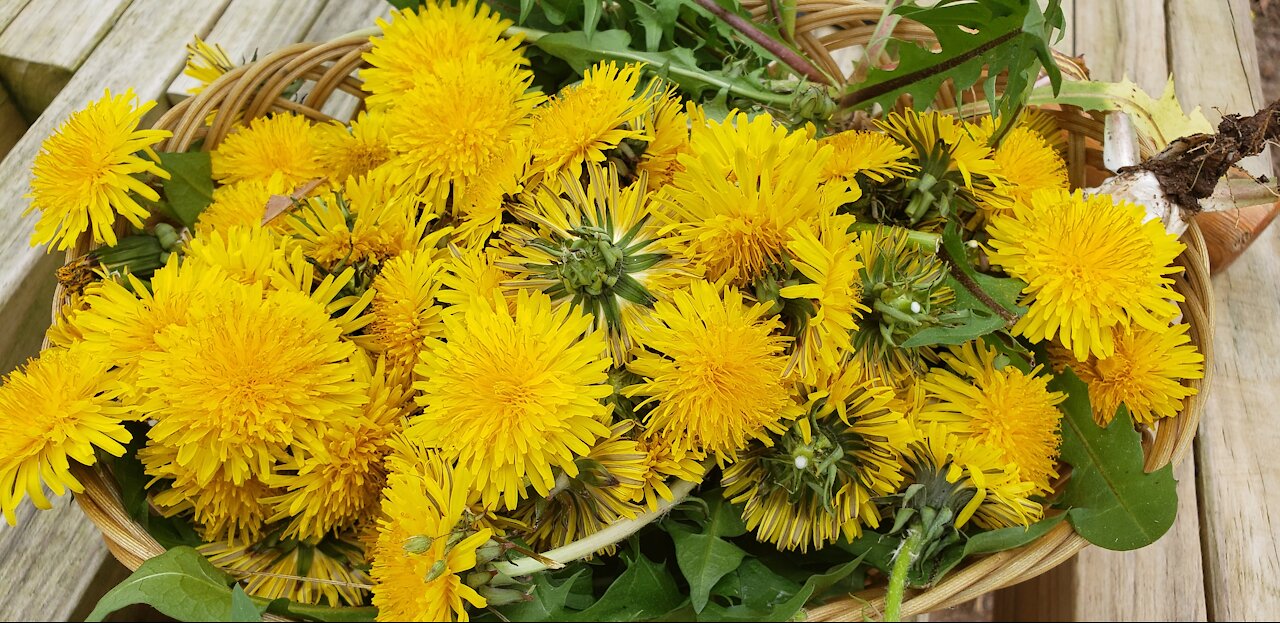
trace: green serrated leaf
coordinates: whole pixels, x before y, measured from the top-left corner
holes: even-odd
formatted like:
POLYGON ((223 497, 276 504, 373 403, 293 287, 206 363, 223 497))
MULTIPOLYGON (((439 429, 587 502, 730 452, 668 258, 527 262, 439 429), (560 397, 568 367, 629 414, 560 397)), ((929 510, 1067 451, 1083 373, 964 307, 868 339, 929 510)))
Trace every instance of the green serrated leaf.
POLYGON ((268 608, 268 604, 257 604, 246 594, 240 585, 236 584, 231 591, 230 616, 229 621, 236 622, 257 622, 262 620, 262 616, 268 608))
POLYGON ((759 610, 767 608, 782 602, 799 591, 801 584, 776 573, 757 558, 747 558, 738 568, 720 580, 711 590, 712 595, 741 600, 743 606, 759 610))
POLYGON ((743 604, 725 607, 711 602, 700 614, 698 620, 709 621, 788 621, 793 619, 801 610, 810 598, 825 591, 854 574, 863 561, 860 556, 858 559, 839 565, 823 573, 810 576, 798 590, 784 601, 767 607, 753 607, 743 604))
POLYGON ((568 613, 567 602, 572 593, 574 585, 580 577, 585 576, 585 570, 580 570, 572 576, 556 585, 546 573, 534 574, 534 588, 531 601, 517 603, 501 608, 502 615, 511 621, 547 621, 564 619, 568 613))
POLYGON ((1176 482, 1172 474, 1172 465, 1166 465, 1150 473, 1144 471, 1141 441, 1127 410, 1123 406, 1108 427, 1103 428, 1094 423, 1086 384, 1068 369, 1049 383, 1049 389, 1066 393, 1068 398, 1059 406, 1063 410, 1061 459, 1072 466, 1071 476, 1056 504, 1067 509, 1067 518, 1078 533, 1095 545, 1113 550, 1128 550, 1140 548, 1156 541, 1172 526, 1177 512, 1176 482))
POLYGON ((182 620, 227 621, 231 614, 232 578, 211 564, 192 547, 177 547, 145 562, 128 578, 104 595, 87 618, 88 621, 101 621, 108 614, 129 605, 146 603, 167 616, 182 620))
POLYGON ((1038 539, 1063 521, 1065 514, 1058 514, 1046 518, 1027 527, 1016 526, 1012 527, 980 532, 969 537, 964 547, 965 556, 994 553, 1024 546, 1038 539))
POLYGON ((602 0, 583 0, 583 9, 584 13, 583 22, 583 31, 586 39, 590 41, 594 34, 599 23, 603 4, 602 0))
POLYGON ((569 613, 561 620, 570 621, 633 621, 661 616, 681 606, 685 599, 665 565, 654 562, 640 553, 614 581, 597 602, 581 612, 569 613))
POLYGON ((170 174, 170 179, 163 181, 164 195, 171 210, 181 223, 187 227, 193 227, 199 216, 213 201, 213 185, 210 156, 208 152, 160 152, 160 167, 170 174))
POLYGON ((678 527, 680 524, 673 524, 669 531, 676 545, 676 557, 679 568, 690 586, 690 598, 695 612, 700 612, 708 604, 711 590, 721 579, 738 568, 747 554, 742 549, 712 533, 700 534, 678 527))

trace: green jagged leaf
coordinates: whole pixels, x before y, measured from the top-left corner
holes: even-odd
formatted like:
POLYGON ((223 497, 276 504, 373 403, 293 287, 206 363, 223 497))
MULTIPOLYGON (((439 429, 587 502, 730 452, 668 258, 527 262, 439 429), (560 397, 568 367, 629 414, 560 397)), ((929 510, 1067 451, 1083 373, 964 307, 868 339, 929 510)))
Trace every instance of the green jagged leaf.
POLYGON ((1122 111, 1130 116, 1139 134, 1152 139, 1155 149, 1162 149, 1174 140, 1187 135, 1213 132, 1213 126, 1201 112, 1198 106, 1186 113, 1177 99, 1172 75, 1161 97, 1157 100, 1127 79, 1117 82, 1085 81, 1068 81, 1055 93, 1043 88, 1036 89, 1032 94, 1032 101, 1042 103, 1053 102, 1081 107, 1086 110, 1099 111, 1122 111))
POLYGON ((636 558, 627 565, 626 571, 619 575, 600 598, 593 605, 579 612, 566 612, 561 621, 634 621, 662 616, 681 606, 686 600, 675 581, 664 564, 656 563, 639 553, 636 558))
POLYGON ((990 99, 994 99, 995 79, 1002 73, 1007 76, 1007 85, 998 107, 1005 118, 1019 106, 1043 66, 1055 89, 1061 84, 1061 74, 1052 60, 1049 46, 1054 33, 1061 30, 1064 20, 1059 2, 1050 1, 1044 9, 1035 0, 989 0, 982 2, 963 0, 942 0, 931 7, 907 3, 895 10, 895 14, 922 24, 933 31, 940 47, 936 52, 914 44, 899 41, 891 42, 898 55, 898 65, 890 70, 872 68, 864 81, 844 101, 849 106, 866 106, 877 103, 889 109, 901 94, 910 94, 917 109, 927 107, 946 80, 953 80, 957 91, 969 88, 981 78, 984 66, 989 72, 983 87, 990 99))
POLYGON ((823 573, 811 575, 801 586, 791 582, 789 587, 784 579, 760 565, 764 572, 758 573, 754 582, 762 582, 743 585, 744 594, 739 596, 743 602, 727 606, 711 602, 697 615, 699 621, 788 621, 793 619, 813 596, 824 592, 853 575, 862 563, 863 558, 859 558, 834 567, 823 573), (758 590, 769 597, 767 600, 746 593, 758 590), (769 580, 782 581, 775 585, 763 584, 769 580), (784 586, 791 590, 779 590, 777 586, 784 586))
POLYGON ((164 196, 170 209, 182 224, 189 228, 193 227, 199 216, 213 201, 213 185, 210 156, 209 152, 162 152, 158 154, 161 168, 170 174, 170 179, 163 181, 164 196))
POLYGON ((210 563, 194 549, 189 547, 177 547, 146 561, 128 578, 104 595, 87 618, 88 621, 101 621, 108 614, 129 605, 146 603, 167 616, 182 620, 226 621, 230 618, 233 579, 210 563))
POLYGON ((229 621, 236 622, 257 622, 262 620, 262 616, 266 611, 269 605, 255 603, 244 591, 240 585, 236 583, 231 592, 230 615, 229 621))
POLYGON ((657 51, 664 39, 670 40, 678 22, 681 4, 680 0, 654 0, 652 5, 642 0, 636 0, 633 5, 636 13, 636 17, 644 30, 646 50, 652 52, 657 51))
POLYGON ((690 585, 690 598, 695 612, 699 612, 708 604, 711 589, 724 577, 738 568, 747 554, 739 547, 711 533, 698 534, 672 524, 668 531, 676 544, 676 557, 679 568, 690 585))
POLYGON ((615 29, 597 32, 589 38, 581 31, 566 32, 526 37, 531 44, 541 50, 568 63, 580 74, 599 61, 610 60, 626 63, 644 62, 650 71, 677 84, 691 97, 698 98, 708 91, 717 93, 723 91, 759 102, 790 106, 791 96, 768 91, 743 75, 731 75, 723 69, 704 69, 699 66, 692 50, 678 47, 659 52, 644 52, 630 48, 631 36, 627 31, 615 29))
POLYGON ((1067 509, 1067 518, 1078 533, 1093 544, 1112 550, 1128 550, 1140 548, 1156 541, 1172 526, 1177 512, 1176 482, 1172 474, 1172 465, 1166 465, 1150 473, 1144 472, 1142 445, 1127 409, 1121 408, 1109 426, 1103 428, 1094 423, 1086 384, 1068 369, 1049 383, 1050 390, 1066 392, 1068 398, 1059 406, 1063 410, 1061 459, 1072 466, 1072 473, 1057 504, 1067 509))
POLYGON ((760 560, 755 558, 748 558, 735 570, 721 579, 711 590, 711 595, 732 599, 739 599, 744 606, 758 610, 762 610, 783 602, 800 590, 802 585, 774 572, 760 560))
POLYGON ((517 603, 501 608, 502 616, 511 621, 547 621, 564 619, 570 612, 566 606, 576 582, 585 575, 585 570, 579 570, 574 575, 558 584, 554 583, 546 572, 533 575, 534 587, 531 601, 517 603))

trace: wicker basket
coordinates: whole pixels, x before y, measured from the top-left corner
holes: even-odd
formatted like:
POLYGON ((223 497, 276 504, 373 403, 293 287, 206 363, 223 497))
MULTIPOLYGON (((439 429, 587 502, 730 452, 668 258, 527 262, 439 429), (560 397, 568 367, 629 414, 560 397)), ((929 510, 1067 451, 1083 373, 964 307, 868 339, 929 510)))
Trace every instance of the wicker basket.
MULTIPOLYGON (((361 55, 370 48, 366 35, 353 35, 322 44, 295 44, 228 73, 198 95, 175 105, 154 126, 171 131, 174 135, 156 148, 163 151, 185 151, 203 139, 200 149, 213 149, 241 122, 274 112, 291 111, 319 121, 332 119, 320 110, 339 90, 361 99, 360 83, 352 75, 363 66, 361 55), (297 79, 308 82, 300 103, 281 96, 297 79), (211 126, 204 121, 216 110, 211 126)), ((1186 402, 1179 417, 1163 420, 1144 436, 1147 470, 1182 461, 1190 450, 1204 401, 1212 352, 1213 302, 1204 240, 1194 222, 1183 238, 1187 248, 1178 261, 1186 270, 1176 278, 1175 288, 1186 297, 1182 307, 1192 343, 1206 356, 1206 379, 1190 382, 1200 392, 1186 402)), ((1089 545, 1065 521, 1030 545, 970 561, 927 590, 910 591, 902 607, 903 617, 952 606, 1044 573, 1089 545)), ((75 465, 72 470, 86 490, 76 498, 86 515, 99 527, 113 555, 132 570, 165 549, 126 513, 114 477, 101 465, 90 467, 75 465)), ((829 73, 842 76, 831 52, 868 41, 882 10, 864 3, 800 0, 801 15, 797 20, 796 44, 829 73)), ((1067 160, 1073 185, 1095 183, 1106 175, 1101 165, 1102 118, 1075 110, 1051 111, 1065 135, 1067 160)), ((838 620, 877 619, 882 611, 884 589, 868 590, 806 609, 807 620, 838 620)), ((930 30, 904 22, 896 27, 895 38, 930 42, 930 30)), ((949 108, 970 98, 944 90, 935 104, 949 108)), ((744 3, 758 19, 768 19, 768 1, 750 0, 744 3)), ((1085 78, 1084 70, 1064 57, 1059 59, 1067 78, 1085 78)), ((73 260, 91 249, 87 235, 67 256, 73 260)), ((67 300, 60 290, 54 300, 54 317, 67 300)))

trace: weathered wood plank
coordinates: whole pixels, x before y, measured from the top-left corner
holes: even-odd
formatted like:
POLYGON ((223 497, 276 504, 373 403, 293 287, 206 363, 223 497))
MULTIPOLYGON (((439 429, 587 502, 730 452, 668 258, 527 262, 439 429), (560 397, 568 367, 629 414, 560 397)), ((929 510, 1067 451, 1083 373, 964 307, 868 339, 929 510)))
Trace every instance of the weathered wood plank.
MULTIPOLYGON (((11 363, 36 353, 39 337, 49 322, 50 288, 59 257, 29 246, 32 218, 23 216, 32 162, 42 142, 69 114, 102 95, 104 87, 118 92, 132 87, 141 99, 158 98, 183 65, 183 46, 192 32, 207 33, 225 7, 228 0, 135 0, 27 133, 0 165, 0 244, 0 318, 4 318, 7 330, 0 332, 0 362, 11 363)), ((56 509, 24 518, 15 529, 0 527, 0 620, 65 620, 107 555, 97 532, 66 496, 56 501, 56 509)))
POLYGON ((66 621, 79 604, 79 596, 87 590, 107 554, 106 548, 96 527, 85 518, 69 495, 53 499, 53 510, 39 511, 28 502, 23 503, 17 511, 18 526, 12 527, 0 520, 0 621, 66 621))
MULTIPOLYGON (((0 83, 0 160, 7 153, 27 129, 29 125, 7 90, 0 83)), ((0 3, 0 34, 23 8, 27 4, 27 0, 6 0, 0 3)))
MULTIPOLYGON (((232 62, 239 64, 270 53, 281 47, 303 40, 326 4, 326 0, 233 0, 205 39, 208 43, 222 45, 232 62)), ((170 103, 176 103, 189 96, 188 90, 198 84, 196 80, 180 74, 166 90, 170 103)), ((341 0, 335 0, 335 4, 346 4, 341 0)))
MULTIPOLYGON (((1280 430, 1274 422, 1275 405, 1280 401, 1280 230, 1273 228, 1264 233, 1247 253, 1214 281, 1217 321, 1213 361, 1214 377, 1197 446, 1208 615, 1212 620, 1267 620, 1280 610, 1280 519, 1271 507, 1280 486, 1280 430)), ((1185 104, 1199 104, 1213 122, 1221 113, 1250 113, 1263 105, 1249 5, 1246 0, 1206 3, 1195 0, 1169 0, 1168 10, 1172 68, 1179 80, 1178 94, 1185 104)), ((1272 173, 1269 158, 1253 158, 1246 166, 1255 173, 1272 173)))
MULTIPOLYGON (((0 79, 6 84, 19 107, 29 119, 34 119, 63 88, 128 6, 132 0, 97 0, 90 2, 75 0, 41 0, 28 3, 0 35, 0 79)), ((135 33, 135 38, 142 39, 144 30, 135 33)))
POLYGON ((1102 80, 1117 81, 1127 77, 1144 89, 1157 95, 1163 92, 1169 74, 1166 51, 1163 0, 1088 0, 1074 3, 1067 36, 1072 41, 1075 55, 1082 56, 1093 77, 1102 80))

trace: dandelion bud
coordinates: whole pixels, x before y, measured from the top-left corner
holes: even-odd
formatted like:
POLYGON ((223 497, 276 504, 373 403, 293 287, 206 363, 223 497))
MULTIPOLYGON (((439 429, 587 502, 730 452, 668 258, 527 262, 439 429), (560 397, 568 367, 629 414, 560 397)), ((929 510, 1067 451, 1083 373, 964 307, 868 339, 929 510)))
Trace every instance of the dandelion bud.
POLYGON ((424 553, 430 549, 434 541, 434 538, 424 535, 414 535, 406 539, 402 545, 403 549, 406 553, 415 555, 424 553))
POLYGON ((445 560, 437 560, 432 565, 425 578, 425 582, 431 582, 441 577, 447 570, 447 565, 445 560))

